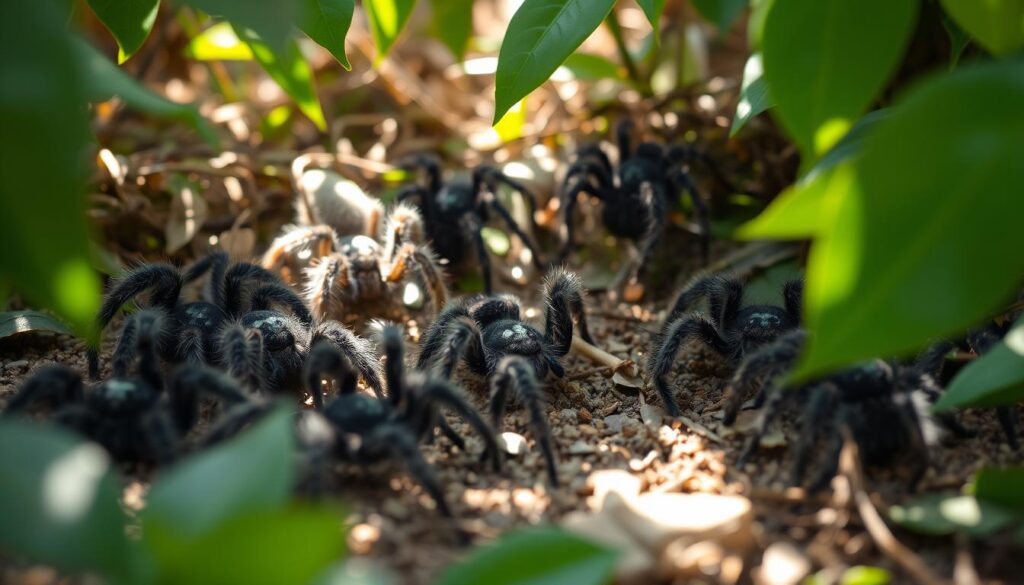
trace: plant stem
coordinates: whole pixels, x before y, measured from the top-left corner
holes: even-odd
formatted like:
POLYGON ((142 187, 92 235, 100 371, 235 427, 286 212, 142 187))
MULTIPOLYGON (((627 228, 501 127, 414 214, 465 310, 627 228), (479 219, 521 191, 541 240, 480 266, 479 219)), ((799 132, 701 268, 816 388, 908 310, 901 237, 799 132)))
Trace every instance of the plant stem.
POLYGON ((617 14, 614 9, 606 17, 605 22, 615 41, 617 49, 624 66, 626 67, 628 78, 638 87, 642 87, 642 83, 635 63, 626 46, 621 27, 617 17, 617 14))

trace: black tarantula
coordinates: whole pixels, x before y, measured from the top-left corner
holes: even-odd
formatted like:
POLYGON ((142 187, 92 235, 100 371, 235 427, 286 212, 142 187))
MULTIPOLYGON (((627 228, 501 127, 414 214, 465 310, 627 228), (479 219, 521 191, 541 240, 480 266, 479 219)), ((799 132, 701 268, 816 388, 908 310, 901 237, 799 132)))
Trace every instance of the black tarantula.
MULTIPOLYGON (((296 434, 314 493, 323 492, 324 470, 333 460, 369 465, 391 457, 404 461, 412 475, 433 498, 442 514, 452 516, 437 476, 420 452, 417 444, 432 437, 434 429, 441 426, 461 449, 465 448, 464 440, 442 422, 441 407, 451 409, 469 423, 484 441, 484 454, 498 471, 502 465, 501 453, 493 431, 455 387, 445 380, 418 372, 404 372, 402 330, 396 327, 385 327, 383 336, 387 365, 386 373, 389 390, 387 398, 376 398, 355 392, 357 373, 351 362, 334 344, 322 342, 315 344, 306 363, 304 376, 310 393, 322 396, 322 380, 327 379, 335 383, 338 395, 324 405, 321 397, 315 410, 302 409, 297 413, 296 434)), ((236 433, 256 419, 265 415, 274 406, 271 402, 252 397, 239 389, 237 379, 206 368, 196 368, 187 374, 187 382, 209 394, 219 396, 231 407, 206 437, 206 442, 216 442, 236 433)))
POLYGON ((910 486, 915 487, 927 470, 929 463, 929 447, 935 445, 945 429, 957 436, 971 436, 973 432, 961 426, 953 416, 933 416, 928 408, 943 394, 935 375, 951 345, 943 342, 924 352, 911 366, 875 359, 793 388, 785 387, 776 380, 794 364, 807 337, 803 329, 795 329, 750 354, 736 372, 726 392, 725 420, 731 425, 743 399, 754 386, 761 384, 754 406, 763 406, 754 433, 748 440, 737 463, 742 466, 751 456, 787 401, 803 403, 802 424, 792 466, 792 483, 802 484, 816 444, 825 443, 820 467, 806 485, 813 491, 823 489, 836 474, 845 431, 856 443, 863 463, 872 466, 883 466, 901 462, 910 465, 910 486))
POLYGON ((169 394, 165 392, 158 351, 167 317, 160 309, 143 309, 132 315, 123 328, 113 359, 111 377, 86 389, 80 375, 65 365, 54 364, 44 367, 27 380, 8 404, 6 415, 24 412, 37 404, 44 403, 50 406, 52 420, 100 444, 119 462, 133 463, 164 464, 174 459, 178 452, 180 438, 193 426, 195 419, 187 416, 196 397, 192 388, 182 387, 169 394))
POLYGON ((492 212, 496 213, 530 251, 534 266, 541 271, 542 264, 538 249, 529 236, 515 221, 511 213, 496 197, 499 185, 503 183, 521 194, 528 206, 532 229, 536 230, 534 219, 536 200, 534 194, 522 184, 490 165, 481 165, 474 169, 469 180, 462 178, 443 182, 439 159, 428 155, 416 155, 402 162, 402 168, 412 171, 422 169, 427 173, 426 185, 416 184, 403 187, 398 196, 399 202, 417 199, 423 218, 427 237, 439 256, 456 266, 462 263, 472 248, 475 252, 483 277, 486 295, 493 293, 493 285, 490 260, 481 233, 492 212))
POLYGON ((710 220, 707 204, 689 174, 688 164, 692 156, 692 149, 681 146, 667 147, 651 142, 640 143, 634 153, 631 146, 632 121, 624 120, 616 126, 620 161, 618 168, 613 167, 607 155, 597 144, 587 145, 577 151, 575 161, 569 167, 560 192, 564 226, 561 262, 567 258, 573 246, 573 214, 579 194, 589 194, 603 203, 601 215, 603 224, 613 235, 636 242, 640 250, 630 277, 633 284, 642 280, 653 253, 661 241, 666 229, 669 212, 678 201, 679 192, 687 192, 692 202, 701 231, 700 240, 702 258, 705 266, 709 259, 710 220))
POLYGON ((575 321, 583 338, 590 341, 585 318, 580 280, 573 273, 558 269, 545 278, 544 293, 546 301, 544 334, 521 320, 519 303, 514 297, 475 295, 449 304, 424 335, 418 360, 418 369, 437 368, 447 377, 451 377, 460 360, 464 360, 472 371, 491 380, 490 410, 493 424, 499 429, 510 395, 520 401, 529 411, 545 459, 550 483, 557 486, 556 460, 543 407, 544 397, 540 383, 550 371, 559 377, 564 376, 564 369, 559 360, 570 351, 575 321))
POLYGON ((779 335, 798 326, 800 322, 803 284, 801 280, 789 281, 783 288, 784 306, 760 305, 743 306, 743 283, 731 277, 711 275, 699 277, 686 286, 678 296, 656 337, 647 366, 649 375, 653 380, 669 415, 677 416, 681 413, 667 379, 680 348, 686 341, 696 338, 721 355, 734 366, 747 354, 758 347, 775 340, 779 335), (703 298, 707 299, 709 313, 707 317, 695 312, 688 312, 695 303, 703 298))
POLYGON ((383 304, 388 307, 400 306, 402 299, 401 288, 415 272, 435 311, 446 303, 447 294, 442 275, 436 265, 432 251, 423 244, 423 222, 418 212, 410 206, 398 205, 387 218, 383 244, 370 236, 359 234, 339 237, 332 227, 325 225, 293 227, 274 241, 262 258, 264 268, 277 271, 304 289, 304 296, 316 319, 344 318, 354 304, 383 304))

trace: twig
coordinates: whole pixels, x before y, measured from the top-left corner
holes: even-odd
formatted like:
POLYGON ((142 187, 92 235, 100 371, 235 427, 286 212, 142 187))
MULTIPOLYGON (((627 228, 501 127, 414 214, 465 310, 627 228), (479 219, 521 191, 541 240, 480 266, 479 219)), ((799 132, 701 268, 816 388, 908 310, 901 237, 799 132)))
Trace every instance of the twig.
POLYGON ((637 377, 636 364, 630 360, 619 358, 585 341, 577 336, 573 336, 571 350, 575 354, 588 359, 605 367, 610 368, 613 374, 617 372, 630 377, 637 377))
POLYGON ((639 88, 643 87, 636 65, 626 46, 620 23, 619 24, 617 14, 614 9, 608 14, 605 20, 607 26, 614 39, 619 55, 627 71, 628 78, 639 88))
POLYGON ((931 571, 921 558, 897 539, 891 532, 865 490, 863 475, 860 465, 857 445, 852 439, 848 430, 844 429, 845 443, 840 456, 840 469, 849 481, 857 510, 866 529, 877 547, 887 556, 909 574, 918 582, 926 584, 945 584, 949 582, 931 571))

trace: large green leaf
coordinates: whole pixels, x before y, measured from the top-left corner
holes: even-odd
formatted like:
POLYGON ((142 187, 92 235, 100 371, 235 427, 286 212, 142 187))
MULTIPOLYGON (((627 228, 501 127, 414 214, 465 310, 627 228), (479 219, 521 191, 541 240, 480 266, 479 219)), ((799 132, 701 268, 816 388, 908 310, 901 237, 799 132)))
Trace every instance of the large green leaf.
POLYGON ((577 585, 601 585, 609 583, 616 556, 616 552, 552 527, 520 531, 504 537, 496 543, 478 549, 465 561, 447 570, 438 581, 438 585, 465 585, 479 583, 494 585, 555 585, 565 583, 577 585))
POLYGON ((44 331, 65 334, 73 333, 64 324, 50 315, 36 311, 12 311, 0 313, 0 339, 24 333, 35 331, 44 331))
POLYGON ((800 376, 817 374, 871 357, 907 353, 926 345, 928 340, 958 333, 995 312, 1019 287, 1020 274, 1024 272, 1024 255, 992 252, 1024 249, 1024 230, 1020 230, 1020 218, 1024 216, 1024 198, 1018 194, 1024 175, 1020 157, 1024 144, 1024 62, 1005 62, 963 68, 920 86, 870 132, 845 194, 841 197, 830 229, 815 242, 809 262, 805 314, 812 336, 800 376))
POLYGON ((127 104, 144 112, 186 123, 193 127, 207 143, 216 148, 219 144, 219 140, 213 128, 193 105, 173 102, 148 90, 123 70, 115 65, 87 42, 76 37, 73 42, 80 59, 84 75, 84 86, 87 100, 95 102, 106 101, 115 96, 120 98, 127 104))
POLYGON ((213 16, 229 21, 237 28, 246 28, 251 30, 276 52, 284 52, 293 34, 293 27, 303 15, 299 7, 299 2, 291 0, 182 0, 186 3, 213 16))
POLYGON ((207 533, 231 517, 251 511, 277 507, 286 502, 292 489, 295 475, 293 457, 294 453, 293 414, 283 405, 250 430, 231 441, 190 458, 159 477, 148 495, 144 519, 147 524, 183 538, 195 537, 207 533))
POLYGON ((287 47, 282 51, 276 51, 251 30, 235 28, 236 35, 248 45, 255 59, 275 82, 295 101, 299 108, 321 131, 326 130, 326 121, 315 88, 312 70, 302 55, 297 43, 293 40, 287 43, 287 47))
POLYGON ((69 572, 96 571, 123 581, 131 569, 124 529, 126 519, 118 504, 118 486, 108 456, 99 446, 86 442, 57 427, 45 427, 31 422, 0 418, 0 511, 0 548, 8 555, 40 562, 69 572))
POLYGON ((100 282, 91 267, 84 206, 84 184, 88 123, 82 86, 85 81, 64 24, 65 18, 54 3, 35 0, 13 0, 6 2, 0 25, 0 107, 4 123, 0 136, 0 256, 0 274, 33 302, 53 309, 81 333, 91 335, 100 301, 100 282))
POLYGON ((207 533, 196 538, 187 538, 158 526, 146 525, 146 542, 155 557, 160 576, 159 582, 164 584, 219 585, 238 582, 252 585, 307 584, 344 554, 345 546, 342 518, 336 511, 325 507, 286 507, 252 512, 228 518, 207 533))
POLYGON ((722 34, 726 33, 734 21, 748 4, 748 0, 692 0, 694 6, 703 18, 716 25, 722 34))
POLYGON ((386 56, 407 24, 415 4, 415 0, 364 0, 363 4, 376 48, 377 55, 376 59, 377 63, 386 56))
POLYGON ((564 61, 563 65, 572 74, 575 79, 593 81, 604 79, 622 79, 623 76, 620 65, 602 56, 583 52, 575 52, 564 61))
POLYGON ((795 184, 784 191, 757 217, 741 227, 737 232, 738 236, 745 239, 807 239, 829 229, 833 224, 836 208, 855 177, 855 169, 850 161, 860 153, 863 143, 871 128, 888 114, 888 109, 880 109, 863 116, 840 142, 819 159, 812 169, 795 184))
POLYGON ((842 137, 871 103, 899 62, 914 26, 918 2, 914 0, 837 0, 825 2, 801 0, 773 0, 764 29, 763 48, 765 77, 776 106, 774 111, 797 142, 806 160, 810 161, 824 153, 842 137))
POLYGON ((186 55, 193 59, 207 61, 216 61, 229 60, 250 61, 254 59, 252 51, 246 43, 239 39, 229 22, 220 22, 204 30, 192 38, 186 48, 186 55))
POLYGON ((751 119, 774 105, 772 99, 768 92, 768 87, 763 75, 762 54, 755 53, 750 56, 745 64, 740 97, 730 131, 730 136, 733 136, 751 119))
POLYGON ((660 19, 663 12, 665 0, 637 0, 637 3, 642 9, 652 26, 656 41, 660 35, 660 19))
POLYGON ((915 498, 906 504, 890 507, 889 517, 895 522, 908 529, 918 533, 934 535, 944 535, 961 532, 977 536, 990 534, 1005 527, 1014 521, 1013 514, 999 506, 979 499, 972 495, 927 494, 915 498))
POLYGON ((607 16, 614 4, 614 0, 525 0, 510 21, 499 54, 496 76, 496 86, 494 123, 498 122, 512 106, 549 78, 559 65, 581 45, 607 16))
POLYGON ((938 411, 967 406, 987 406, 1012 405, 1024 400, 1024 319, 1021 319, 999 344, 995 346, 987 353, 971 363, 958 373, 934 408, 938 411))
POLYGON ((942 0, 942 4, 948 14, 964 29, 989 51, 998 55, 1007 55, 1024 47, 1024 0, 942 0))
POLYGON ((467 45, 473 31, 473 6, 474 0, 432 0, 431 4, 432 14, 431 30, 447 47, 459 63, 463 61, 467 45))
POLYGON ((326 49, 336 58, 345 70, 351 70, 351 66, 345 51, 345 41, 353 16, 355 4, 355 0, 304 0, 302 15, 300 26, 301 30, 313 40, 326 49))
POLYGON ((977 473, 972 483, 971 489, 978 500, 1019 512, 1024 511, 1024 467, 1017 466, 1004 468, 984 468, 977 473))
POLYGON ((142 45, 150 33, 157 16, 160 0, 88 0, 88 3, 97 16, 115 38, 119 46, 119 62, 124 62, 134 54, 142 45))

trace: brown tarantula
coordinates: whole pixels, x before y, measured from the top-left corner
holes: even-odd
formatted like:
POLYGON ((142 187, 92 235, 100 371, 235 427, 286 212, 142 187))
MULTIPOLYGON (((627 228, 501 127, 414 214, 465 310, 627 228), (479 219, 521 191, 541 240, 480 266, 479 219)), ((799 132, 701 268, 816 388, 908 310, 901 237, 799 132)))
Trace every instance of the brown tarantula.
POLYGON ((292 284, 302 288, 306 301, 316 319, 343 319, 352 312, 352 305, 369 306, 368 312, 377 316, 381 306, 386 307, 384 313, 391 313, 404 302, 401 287, 407 283, 411 274, 417 274, 421 290, 425 290, 435 312, 447 301, 447 293, 442 276, 431 250, 423 244, 422 218, 411 206, 397 205, 386 219, 383 242, 363 234, 340 236, 330 225, 292 226, 274 241, 262 258, 263 267, 277 271, 292 284))

